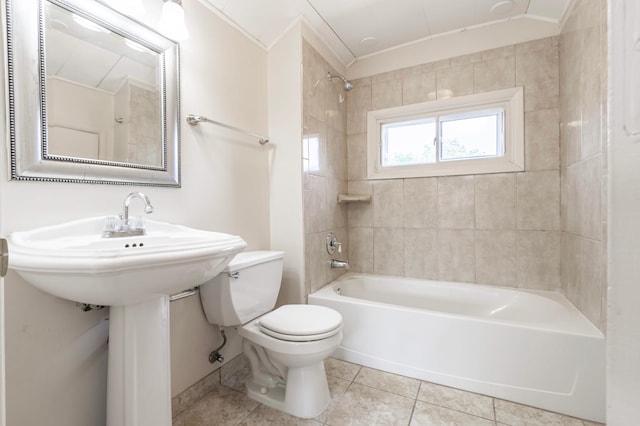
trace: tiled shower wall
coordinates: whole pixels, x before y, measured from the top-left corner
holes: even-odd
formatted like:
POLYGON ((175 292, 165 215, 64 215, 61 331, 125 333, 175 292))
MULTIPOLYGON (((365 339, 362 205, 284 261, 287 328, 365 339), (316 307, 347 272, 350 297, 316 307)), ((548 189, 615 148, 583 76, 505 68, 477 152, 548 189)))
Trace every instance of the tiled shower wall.
POLYGON ((307 41, 303 40, 303 142, 304 204, 305 248, 305 285, 307 294, 320 288, 335 279, 346 271, 341 269, 333 270, 329 268, 328 263, 331 258, 326 250, 326 237, 329 232, 335 233, 338 241, 342 243, 342 253, 335 252, 334 259, 347 259, 348 248, 347 227, 347 206, 337 203, 337 194, 347 192, 346 94, 341 80, 335 79, 331 82, 327 77, 327 71, 336 72, 329 64, 307 41))
POLYGON ((560 222, 559 85, 558 38, 553 37, 477 53, 372 76, 354 81, 354 90, 349 93, 347 113, 348 153, 348 188, 350 193, 372 194, 372 204, 351 204, 348 212, 350 260, 352 271, 400 276, 447 280, 547 290, 559 289, 561 241, 560 222), (525 131, 525 172, 414 179, 366 180, 366 111, 518 86, 524 87, 525 131))
POLYGON ((606 200, 607 170, 606 156, 607 142, 607 104, 606 100, 607 80, 607 57, 606 0, 577 0, 560 36, 560 86, 562 213, 562 261, 561 274, 564 293, 600 330, 605 331, 606 309, 606 200))

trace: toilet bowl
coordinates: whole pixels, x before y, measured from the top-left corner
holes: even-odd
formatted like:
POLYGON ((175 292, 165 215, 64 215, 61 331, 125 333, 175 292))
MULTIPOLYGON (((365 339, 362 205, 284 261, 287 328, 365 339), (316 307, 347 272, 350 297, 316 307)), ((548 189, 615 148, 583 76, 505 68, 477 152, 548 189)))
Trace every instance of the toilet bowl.
POLYGON ((206 317, 210 323, 226 326, 236 326, 239 335, 243 337, 243 350, 250 363, 252 375, 246 384, 249 397, 275 409, 303 418, 316 417, 329 405, 330 397, 323 361, 335 350, 342 340, 342 316, 336 311, 322 306, 297 304, 281 306, 273 311, 280 286, 284 253, 271 251, 255 251, 238 254, 221 274, 200 287, 200 294, 206 317))

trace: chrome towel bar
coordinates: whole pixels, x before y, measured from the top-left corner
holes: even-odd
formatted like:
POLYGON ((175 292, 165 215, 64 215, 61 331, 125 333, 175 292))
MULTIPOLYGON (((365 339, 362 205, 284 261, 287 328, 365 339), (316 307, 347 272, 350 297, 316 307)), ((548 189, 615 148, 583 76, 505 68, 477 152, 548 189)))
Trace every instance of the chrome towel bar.
POLYGON ((200 115, 188 114, 186 120, 189 125, 195 126, 202 122, 211 123, 225 128, 257 138, 259 143, 263 145, 269 142, 269 137, 264 137, 255 133, 233 126, 216 121, 200 115))

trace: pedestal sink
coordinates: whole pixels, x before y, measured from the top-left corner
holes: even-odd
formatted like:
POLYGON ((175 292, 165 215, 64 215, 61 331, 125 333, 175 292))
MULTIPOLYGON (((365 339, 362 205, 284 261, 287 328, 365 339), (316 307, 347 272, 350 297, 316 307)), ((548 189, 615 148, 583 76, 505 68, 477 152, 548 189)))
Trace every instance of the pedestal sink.
POLYGON ((171 426, 169 320, 169 295, 201 284, 217 275, 246 244, 240 237, 149 220, 145 221, 146 235, 117 238, 101 238, 106 217, 97 217, 11 234, 8 238, 10 256, 8 265, 35 287, 56 296, 78 302, 111 306, 110 313, 107 406, 107 426, 171 426))

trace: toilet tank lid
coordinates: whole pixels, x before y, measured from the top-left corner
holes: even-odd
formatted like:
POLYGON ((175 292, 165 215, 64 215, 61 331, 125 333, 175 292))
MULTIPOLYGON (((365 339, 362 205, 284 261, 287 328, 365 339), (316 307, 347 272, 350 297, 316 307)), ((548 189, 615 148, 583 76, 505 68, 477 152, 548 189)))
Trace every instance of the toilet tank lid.
POLYGON ((224 272, 233 272, 258 264, 280 259, 283 259, 284 255, 284 251, 275 251, 259 250, 257 251, 252 251, 242 252, 238 254, 231 260, 229 264, 224 270, 224 272))

